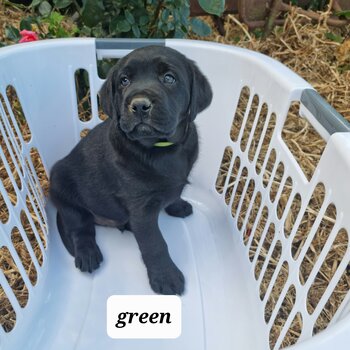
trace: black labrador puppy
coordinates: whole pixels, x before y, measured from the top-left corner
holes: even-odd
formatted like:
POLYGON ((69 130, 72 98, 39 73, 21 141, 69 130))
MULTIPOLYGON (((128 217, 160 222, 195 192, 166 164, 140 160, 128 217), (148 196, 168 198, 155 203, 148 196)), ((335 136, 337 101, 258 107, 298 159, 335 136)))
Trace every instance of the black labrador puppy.
POLYGON ((95 224, 114 226, 121 230, 128 229, 134 233, 146 266, 151 287, 155 292, 163 294, 182 294, 184 290, 184 277, 170 257, 169 252, 158 225, 159 212, 163 209, 170 215, 178 217, 186 217, 192 213, 191 204, 179 198, 198 154, 198 138, 194 121, 197 114, 210 105, 212 98, 212 90, 207 80, 194 63, 176 50, 159 46, 150 46, 135 50, 120 60, 110 72, 100 91, 100 97, 103 110, 110 118, 91 130, 89 134, 77 144, 70 154, 55 164, 51 172, 51 182, 50 195, 58 211, 58 225, 61 237, 67 250, 75 257, 75 265, 82 271, 92 271, 98 268, 103 258, 95 239, 95 224))

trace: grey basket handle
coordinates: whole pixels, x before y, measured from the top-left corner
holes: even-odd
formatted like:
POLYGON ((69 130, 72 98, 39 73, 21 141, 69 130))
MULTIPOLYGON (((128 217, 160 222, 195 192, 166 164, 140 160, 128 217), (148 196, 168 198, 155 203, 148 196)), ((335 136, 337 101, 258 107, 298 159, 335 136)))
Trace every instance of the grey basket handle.
POLYGON ((113 38, 107 38, 105 39, 95 39, 96 50, 98 59, 109 58, 118 58, 122 57, 131 51, 138 48, 152 45, 165 46, 165 39, 135 39, 113 38))
POLYGON ((315 90, 311 89, 305 89, 302 93, 301 98, 301 102, 310 112, 314 117, 330 135, 337 132, 350 132, 350 123, 340 114, 321 97, 315 90))

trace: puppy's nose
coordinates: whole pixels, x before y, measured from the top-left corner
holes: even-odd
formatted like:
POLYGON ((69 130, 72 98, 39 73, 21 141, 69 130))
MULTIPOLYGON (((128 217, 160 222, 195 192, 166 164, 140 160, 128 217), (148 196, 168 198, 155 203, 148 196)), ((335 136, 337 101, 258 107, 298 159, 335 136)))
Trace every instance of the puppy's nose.
POLYGON ((133 98, 130 104, 130 108, 133 113, 148 113, 150 110, 152 106, 152 105, 151 101, 147 98, 143 97, 136 97, 138 98, 133 98))

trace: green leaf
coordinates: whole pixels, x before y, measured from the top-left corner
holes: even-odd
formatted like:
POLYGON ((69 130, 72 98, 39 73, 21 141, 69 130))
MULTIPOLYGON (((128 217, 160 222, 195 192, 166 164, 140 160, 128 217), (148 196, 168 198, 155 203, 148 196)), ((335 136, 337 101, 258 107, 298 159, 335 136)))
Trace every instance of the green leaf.
POLYGON ((346 19, 350 19, 350 10, 343 10, 345 11, 340 11, 335 13, 336 16, 341 17, 345 17, 346 19))
POLYGON ((263 37, 264 32, 263 31, 261 28, 256 28, 252 31, 254 35, 254 36, 259 39, 263 37))
POLYGON ((168 21, 167 26, 168 31, 174 30, 175 28, 174 23, 173 22, 169 22, 168 21))
POLYGON ((63 9, 67 7, 72 4, 73 0, 54 0, 53 2, 56 8, 59 9, 63 9))
POLYGON ((56 32, 56 33, 55 37, 58 38, 64 38, 69 37, 69 33, 64 29, 65 28, 59 27, 56 32))
POLYGON ((189 8, 188 8, 184 6, 182 7, 181 7, 179 12, 180 16, 179 20, 183 23, 186 23, 187 24, 189 16, 190 16, 190 12, 189 8))
POLYGON ((139 25, 143 26, 147 24, 148 22, 149 24, 149 17, 144 15, 145 16, 141 16, 139 19, 139 25))
POLYGON ((103 30, 102 25, 100 22, 99 24, 92 29, 92 35, 95 37, 105 37, 106 35, 105 31, 103 30))
POLYGON ((80 30, 80 36, 85 37, 90 37, 91 35, 91 28, 87 27, 88 26, 83 26, 80 30))
POLYGON ((109 26, 109 32, 112 34, 116 34, 118 33, 118 29, 117 26, 120 19, 121 18, 115 17, 117 18, 114 18, 110 21, 109 26))
POLYGON ((129 22, 126 20, 121 20, 119 21, 118 22, 116 28, 118 32, 129 32, 131 30, 131 26, 129 22))
POLYGON ((326 32, 325 35, 326 38, 330 40, 335 42, 342 43, 344 39, 342 36, 335 34, 331 32, 326 32))
POLYGON ((167 22, 169 18, 169 11, 168 9, 164 9, 161 14, 161 18, 163 22, 167 22))
POLYGON ((9 26, 5 27, 5 35, 6 39, 13 41, 16 41, 20 39, 20 34, 18 29, 12 26, 9 26))
POLYGON ((21 20, 20 25, 20 30, 32 30, 32 24, 33 22, 31 18, 29 17, 27 18, 25 18, 21 20))
POLYGON ((198 0, 199 4, 202 8, 202 9, 211 14, 213 14, 219 16, 224 12, 225 6, 225 0, 198 0))
POLYGON ((106 20, 104 13, 105 9, 102 0, 85 0, 84 5, 82 12, 82 19, 85 25, 89 27, 93 27, 97 25, 98 23, 103 22, 106 20))
POLYGON ((48 16, 50 13, 52 9, 52 6, 47 1, 43 1, 40 5, 38 9, 40 14, 43 16, 48 16))
POLYGON ((61 24, 64 18, 64 16, 59 13, 55 11, 53 13, 52 11, 49 17, 46 21, 47 22, 51 25, 53 26, 57 26, 61 24))
POLYGON ((42 2, 44 1, 42 0, 33 0, 31 4, 31 7, 36 7, 37 6, 42 2))
POLYGON ((174 38, 184 38, 186 37, 186 33, 180 28, 177 28, 175 29, 174 38))
POLYGON ((206 36, 210 35, 212 32, 212 31, 208 24, 201 20, 197 18, 192 18, 190 21, 192 31, 196 34, 203 37, 206 36))
POLYGON ((132 29, 133 33, 136 38, 139 38, 141 35, 139 28, 137 25, 138 24, 134 24, 133 26, 132 24, 132 29))
POLYGON ((136 22, 135 21, 134 17, 131 13, 130 11, 126 10, 124 12, 126 20, 132 25, 136 22))

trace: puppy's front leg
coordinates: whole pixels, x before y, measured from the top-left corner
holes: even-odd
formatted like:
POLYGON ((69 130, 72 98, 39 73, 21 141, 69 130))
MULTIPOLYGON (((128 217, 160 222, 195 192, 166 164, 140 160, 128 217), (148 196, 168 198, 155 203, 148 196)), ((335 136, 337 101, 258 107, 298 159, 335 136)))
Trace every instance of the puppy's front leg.
POLYGON ((95 235, 95 230, 93 216, 88 212, 82 208, 74 208, 66 205, 58 208, 58 221, 59 231, 63 242, 68 251, 75 257, 75 266, 83 272, 91 272, 98 268, 103 259, 101 252, 96 242, 95 235))
POLYGON ((184 291, 184 285, 185 281, 182 272, 180 271, 172 260, 169 254, 167 245, 162 235, 158 225, 158 212, 146 213, 146 216, 144 212, 130 219, 130 227, 135 236, 141 252, 143 260, 146 266, 151 287, 156 293, 171 295, 176 294, 181 295, 184 291))

